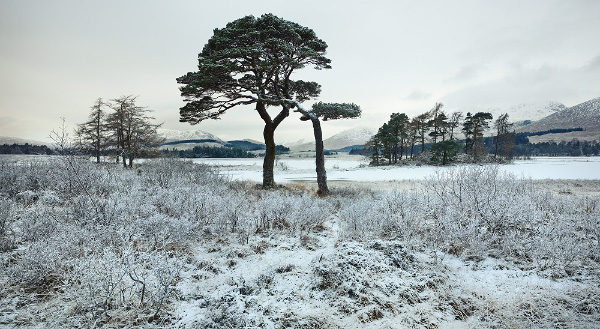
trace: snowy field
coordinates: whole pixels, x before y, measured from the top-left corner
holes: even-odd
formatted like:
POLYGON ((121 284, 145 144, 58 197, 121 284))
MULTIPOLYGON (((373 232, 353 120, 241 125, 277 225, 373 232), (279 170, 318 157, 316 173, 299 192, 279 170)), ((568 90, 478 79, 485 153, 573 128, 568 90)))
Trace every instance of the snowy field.
POLYGON ((22 158, 0 159, 0 328, 410 328, 600 328, 600 184, 598 180, 598 158, 541 158, 500 166, 408 167, 367 168, 358 159, 331 159, 327 161, 332 195, 319 199, 304 181, 312 179, 313 160, 287 159, 278 162, 276 180, 284 185, 276 190, 261 190, 255 182, 260 180, 261 160, 202 160, 221 169, 173 159, 147 160, 135 171, 113 164, 97 164, 76 158, 22 158), (395 189, 409 179, 411 188, 395 189))
MULTIPOLYGON (((445 171, 455 167, 415 166, 394 166, 368 167, 369 160, 363 157, 344 157, 342 158, 326 158, 327 178, 332 181, 379 181, 422 180, 431 175, 436 171, 445 171)), ((575 179, 600 180, 600 157, 537 157, 529 160, 516 160, 513 164, 501 165, 502 170, 522 177, 536 180, 545 179, 575 179)), ((203 163, 218 167, 223 175, 227 175, 234 179, 262 182, 262 159, 193 159, 197 163, 203 163)), ((304 159, 284 158, 277 161, 275 173, 275 182, 282 183, 300 181, 316 181, 316 177, 314 159, 304 159)))

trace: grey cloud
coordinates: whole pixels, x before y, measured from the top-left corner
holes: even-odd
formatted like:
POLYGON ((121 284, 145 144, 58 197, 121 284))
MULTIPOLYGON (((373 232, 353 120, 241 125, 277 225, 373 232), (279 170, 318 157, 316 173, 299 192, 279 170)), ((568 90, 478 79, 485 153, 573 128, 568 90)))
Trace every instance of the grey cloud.
POLYGON ((590 61, 583 69, 589 69, 593 70, 600 69, 600 54, 599 54, 590 61))
POLYGON ((427 93, 419 90, 415 90, 404 99, 409 100, 415 100, 413 101, 420 100, 426 100, 430 98, 431 97, 431 93, 427 93))
POLYGON ((600 68, 595 58, 592 63, 580 67, 570 68, 545 64, 536 68, 519 68, 512 71, 503 78, 498 79, 484 83, 471 85, 448 94, 441 98, 443 102, 449 104, 458 104, 464 106, 497 107, 508 106, 523 103, 528 103, 546 101, 557 101, 567 105, 574 104, 600 96, 600 76, 596 70, 600 68))
POLYGON ((473 65, 468 65, 461 67, 457 73, 453 76, 445 80, 445 82, 458 82, 467 81, 472 79, 476 77, 480 74, 480 72, 485 70, 485 67, 480 65, 472 64, 473 65))

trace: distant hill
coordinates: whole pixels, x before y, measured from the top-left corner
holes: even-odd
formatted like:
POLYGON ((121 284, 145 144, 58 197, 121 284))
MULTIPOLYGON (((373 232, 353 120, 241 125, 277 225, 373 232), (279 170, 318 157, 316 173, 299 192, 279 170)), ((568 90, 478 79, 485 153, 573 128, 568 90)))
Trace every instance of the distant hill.
POLYGON ((159 135, 166 139, 161 148, 164 149, 169 149, 176 148, 182 150, 186 150, 191 149, 196 146, 205 146, 218 147, 223 146, 227 143, 213 134, 199 130, 193 130, 183 131, 160 128, 157 131, 159 135))
POLYGON ((23 145, 23 144, 38 145, 43 145, 50 146, 53 144, 52 143, 26 139, 18 138, 16 137, 0 136, 0 145, 8 144, 10 145, 14 144, 18 144, 23 145))
POLYGON ((213 140, 218 143, 224 143, 221 139, 214 135, 210 133, 199 130, 191 130, 183 131, 160 128, 156 130, 160 136, 164 137, 167 143, 175 141, 192 140, 213 140))
POLYGON ((531 103, 521 104, 509 107, 500 113, 496 113, 492 112, 495 118, 504 113, 508 113, 511 121, 513 122, 534 121, 539 120, 552 114, 557 113, 566 109, 566 107, 564 104, 552 101, 536 103, 531 103))
MULTIPOLYGON (((365 127, 357 127, 345 130, 328 138, 323 141, 325 150, 340 150, 352 146, 365 144, 373 135, 377 133, 377 128, 365 127)), ((306 151, 315 149, 314 141, 302 144, 287 144, 293 151, 306 151)))
POLYGON ((514 124, 515 129, 525 126, 535 121, 539 120, 548 116, 566 109, 565 105, 561 103, 553 101, 548 101, 546 102, 524 103, 503 108, 485 108, 481 107, 469 108, 464 108, 459 111, 465 114, 468 112, 474 113, 481 112, 488 112, 492 114, 494 118, 498 118, 501 114, 508 113, 510 122, 514 124))
POLYGON ((600 140, 600 97, 599 97, 565 109, 553 113, 530 124, 517 129, 518 132, 535 132, 556 129, 583 128, 583 131, 576 131, 560 134, 548 134, 540 136, 537 138, 529 138, 533 142, 539 142, 552 140, 557 141, 569 141, 575 138, 582 140, 600 140))

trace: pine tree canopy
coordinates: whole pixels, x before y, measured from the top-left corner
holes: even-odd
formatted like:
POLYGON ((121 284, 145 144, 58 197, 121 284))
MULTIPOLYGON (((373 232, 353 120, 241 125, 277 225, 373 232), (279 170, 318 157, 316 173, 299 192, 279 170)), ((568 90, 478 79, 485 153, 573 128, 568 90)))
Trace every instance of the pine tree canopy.
POLYGON ((361 116, 361 110, 359 106, 353 103, 328 103, 318 102, 312 105, 312 113, 316 116, 323 119, 324 121, 341 119, 346 118, 356 118, 361 116))
POLYGON ((229 23, 223 29, 216 29, 198 57, 198 70, 178 78, 181 94, 185 98, 186 105, 180 109, 180 121, 195 124, 207 119, 217 119, 230 108, 260 101, 268 105, 278 105, 272 100, 279 101, 283 96, 275 94, 276 88, 272 87, 282 80, 288 82, 297 100, 302 101, 317 96, 320 92, 320 86, 315 82, 293 81, 289 79, 293 71, 310 65, 317 69, 330 69, 330 60, 325 55, 327 44, 316 36, 313 30, 270 14, 266 14, 259 17, 247 16, 229 23))

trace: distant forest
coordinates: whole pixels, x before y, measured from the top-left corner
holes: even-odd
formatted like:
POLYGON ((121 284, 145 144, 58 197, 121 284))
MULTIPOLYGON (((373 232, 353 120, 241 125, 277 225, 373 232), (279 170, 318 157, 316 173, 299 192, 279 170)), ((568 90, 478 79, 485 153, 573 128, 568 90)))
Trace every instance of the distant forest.
POLYGON ((179 150, 175 149, 171 150, 163 150, 163 154, 174 157, 187 158, 252 158, 257 156, 252 153, 238 148, 221 147, 205 146, 197 146, 192 149, 188 150, 179 150))
POLYGON ((600 155, 600 144, 596 141, 582 141, 574 140, 569 142, 551 142, 516 144, 513 150, 514 156, 592 156, 596 156, 600 155))
POLYGON ((13 143, 15 144, 4 144, 0 146, 0 154, 4 154, 27 155, 51 155, 55 152, 46 145, 32 145, 27 143, 23 144, 19 144, 13 143))
MULTIPOLYGON (((597 141, 583 141, 575 140, 567 142, 566 141, 556 142, 552 141, 548 142, 530 143, 528 136, 537 136, 550 133, 562 133, 560 132, 539 132, 535 133, 517 133, 515 137, 515 144, 513 150, 513 157, 544 156, 596 156, 600 155, 600 143, 597 141)), ((368 146, 358 147, 356 146, 350 150, 348 154, 370 156, 373 151, 368 146)), ((484 142, 489 154, 493 154, 494 148, 493 137, 485 137, 484 142)), ((424 151, 430 151, 433 143, 426 143, 424 147, 424 151)), ((581 127, 577 130, 569 129, 564 129, 563 133, 571 131, 580 131, 581 127)), ((421 153, 421 149, 415 149, 415 155, 421 153)), ((464 144, 464 139, 460 141, 464 144)))
MULTIPOLYGON (((163 154, 173 157, 188 158, 253 158, 259 156, 248 151, 264 150, 266 148, 262 145, 244 141, 233 141, 235 142, 230 142, 223 147, 215 146, 197 146, 192 149, 186 150, 170 149, 172 150, 162 150, 163 154)), ((281 145, 277 145, 276 148, 277 154, 282 154, 289 153, 290 149, 281 145)))
MULTIPOLYGON (((567 142, 554 142, 530 143, 527 136, 536 136, 529 133, 517 133, 515 140, 515 145, 513 151, 514 157, 541 156, 596 156, 600 155, 600 143, 597 141, 583 141, 575 140, 567 142)), ((257 157, 257 155, 237 147, 209 147, 197 146, 190 150, 180 150, 174 149, 161 151, 163 154, 171 157, 192 158, 248 158, 257 157)), ((0 145, 0 154, 31 155, 52 155, 57 153, 45 145, 33 145, 27 144, 6 144, 0 145)), ((360 147, 356 146, 349 150, 349 154, 370 156, 372 150, 368 147, 360 147)), ((492 137, 488 137, 483 141, 490 153, 493 153, 494 146, 492 137)), ((277 154, 289 153, 289 148, 279 145, 277 147, 277 154)), ((427 152, 431 149, 432 143, 426 143, 424 148, 427 152)), ((416 149, 415 154, 421 153, 421 149, 416 149)), ((334 151, 326 151, 326 154, 334 154, 334 151)), ((108 152, 103 155, 110 155, 108 152)))

